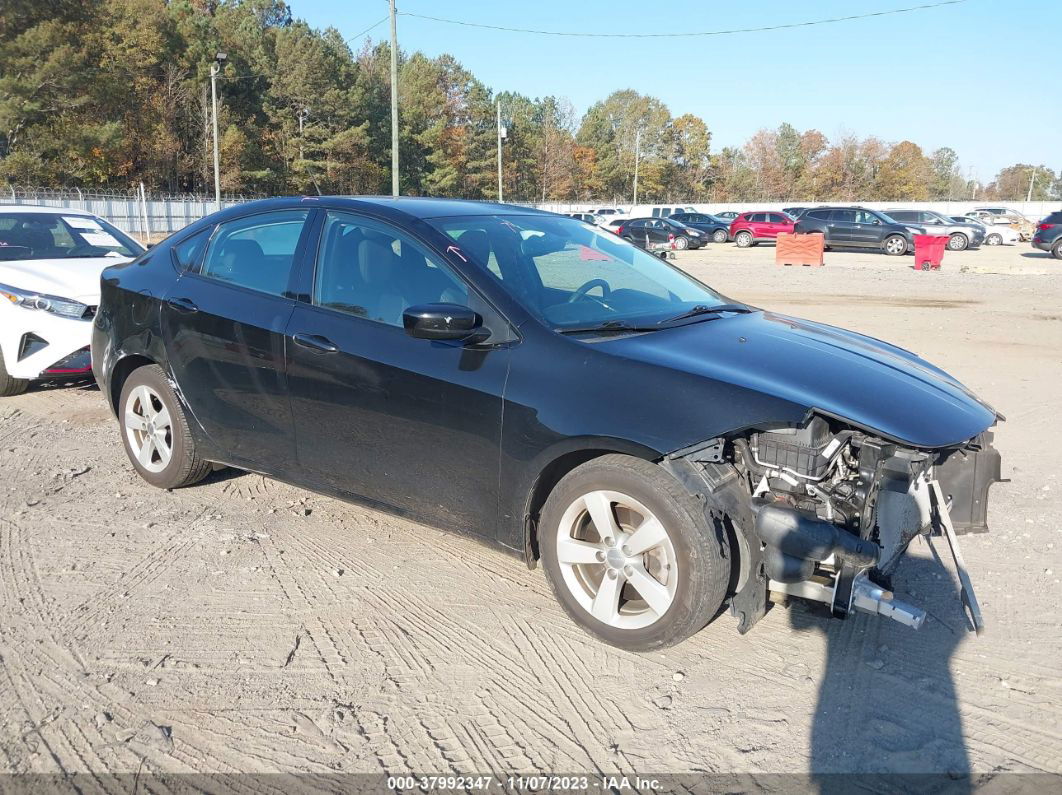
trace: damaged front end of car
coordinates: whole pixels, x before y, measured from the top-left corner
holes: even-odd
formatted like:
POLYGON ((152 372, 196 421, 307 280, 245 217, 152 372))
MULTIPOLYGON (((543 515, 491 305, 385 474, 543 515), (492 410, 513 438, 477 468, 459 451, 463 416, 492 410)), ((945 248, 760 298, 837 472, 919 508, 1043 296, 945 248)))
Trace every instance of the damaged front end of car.
POLYGON ((914 628, 922 626, 927 612, 893 596, 890 578, 913 539, 920 535, 944 537, 954 558, 969 622, 979 634, 983 628, 981 613, 958 546, 958 534, 987 532, 987 496, 992 483, 1001 482, 1000 455, 992 445, 992 431, 987 429, 964 442, 944 447, 919 449, 821 413, 809 412, 801 427, 755 428, 671 453, 660 463, 703 499, 714 523, 728 532, 733 558, 730 608, 744 634, 766 613, 770 603, 799 598, 825 604, 836 618, 847 618, 854 610, 880 615, 914 628))

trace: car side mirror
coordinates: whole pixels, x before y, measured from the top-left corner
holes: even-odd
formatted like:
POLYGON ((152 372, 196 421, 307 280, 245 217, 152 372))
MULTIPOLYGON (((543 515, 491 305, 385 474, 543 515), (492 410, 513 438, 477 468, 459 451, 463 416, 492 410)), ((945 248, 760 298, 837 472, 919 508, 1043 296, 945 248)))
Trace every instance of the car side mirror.
POLYGON ((481 341, 490 334, 483 326, 483 319, 478 313, 466 306, 448 303, 431 303, 412 306, 403 311, 403 325, 407 333, 414 338, 432 340, 481 341))

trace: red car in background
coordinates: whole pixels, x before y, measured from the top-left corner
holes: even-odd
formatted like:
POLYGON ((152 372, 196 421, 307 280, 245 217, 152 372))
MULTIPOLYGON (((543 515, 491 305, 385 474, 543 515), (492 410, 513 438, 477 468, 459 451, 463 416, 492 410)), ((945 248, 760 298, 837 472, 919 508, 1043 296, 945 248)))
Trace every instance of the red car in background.
POLYGON ((739 214, 731 223, 729 230, 731 239, 740 247, 749 247, 760 242, 774 241, 779 233, 794 233, 795 219, 783 212, 777 211, 756 211, 739 214))

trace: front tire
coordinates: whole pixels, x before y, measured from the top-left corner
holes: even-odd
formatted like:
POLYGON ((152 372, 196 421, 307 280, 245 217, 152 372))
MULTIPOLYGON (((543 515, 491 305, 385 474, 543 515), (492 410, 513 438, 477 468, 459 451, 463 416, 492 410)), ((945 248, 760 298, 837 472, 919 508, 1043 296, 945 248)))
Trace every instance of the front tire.
POLYGON ((901 235, 890 235, 883 243, 883 248, 886 253, 891 256, 899 256, 905 254, 908 249, 908 244, 905 238, 901 235))
POLYGON ((5 363, 3 358, 2 351, 0 351, 0 397, 9 397, 16 396, 25 392, 29 388, 30 381, 25 379, 14 378, 7 372, 5 363))
POLYGON ((728 233, 726 231, 719 229, 714 232, 712 238, 713 242, 718 243, 723 243, 727 242, 728 237, 728 233))
POLYGON ((989 246, 998 246, 1002 244, 1002 236, 997 233, 992 233, 987 236, 985 240, 985 244, 989 246))
POLYGON ((674 241, 674 248, 677 250, 686 250, 689 246, 689 240, 684 236, 678 236, 674 241))
POLYGON ((719 611, 730 579, 730 553, 725 534, 718 534, 709 522, 703 506, 679 482, 656 464, 623 455, 606 455, 582 465, 564 477, 549 496, 541 514, 539 538, 544 570, 556 597, 571 618, 591 634, 612 645, 632 651, 645 651, 675 645, 700 630, 719 611))
POLYGON ((181 488, 199 482, 210 472, 212 464, 198 455, 185 413, 162 369, 157 364, 139 368, 130 374, 123 387, 119 403, 119 421, 121 425, 123 445, 130 460, 139 475, 150 484, 163 489, 181 488))
POLYGON ((961 251, 966 249, 969 245, 969 239, 963 233, 953 233, 949 238, 947 246, 948 250, 953 251, 961 251))
POLYGON ((748 231, 740 231, 735 237, 735 241, 738 247, 744 248, 751 247, 753 243, 753 237, 748 231))

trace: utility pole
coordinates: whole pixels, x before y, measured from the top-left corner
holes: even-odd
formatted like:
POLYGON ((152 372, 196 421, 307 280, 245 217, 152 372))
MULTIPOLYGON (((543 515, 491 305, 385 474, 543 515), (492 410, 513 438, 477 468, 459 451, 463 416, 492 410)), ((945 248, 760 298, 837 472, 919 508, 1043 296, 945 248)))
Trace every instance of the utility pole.
POLYGON ((497 130, 497 166, 498 188, 498 202, 503 203, 503 185, 502 162, 502 142, 504 134, 501 122, 500 99, 496 103, 496 110, 497 118, 496 122, 497 130))
POLYGON ((304 125, 304 120, 308 117, 310 110, 306 107, 302 107, 297 112, 297 116, 299 124, 299 157, 300 161, 304 159, 303 137, 304 125))
POLYGON ((219 135, 216 78, 222 67, 223 62, 227 59, 227 54, 223 52, 217 52, 214 61, 210 67, 213 127, 213 154, 215 197, 215 210, 220 211, 222 207, 221 203, 220 180, 219 147, 219 135))
POLYGON ((638 194, 638 181, 639 171, 640 149, 640 135, 641 133, 640 128, 636 131, 636 140, 635 163, 633 190, 633 204, 637 206, 638 194))
POLYGON ((1032 170, 1028 192, 1026 201, 1029 202, 1032 200, 1032 194, 1036 175, 1038 167, 1034 166, 1032 170))
POLYGON ((391 60, 391 95, 392 183, 392 195, 396 197, 399 195, 399 142, 398 119, 398 65, 397 16, 395 0, 389 0, 390 14, 391 44, 390 52, 391 60))

